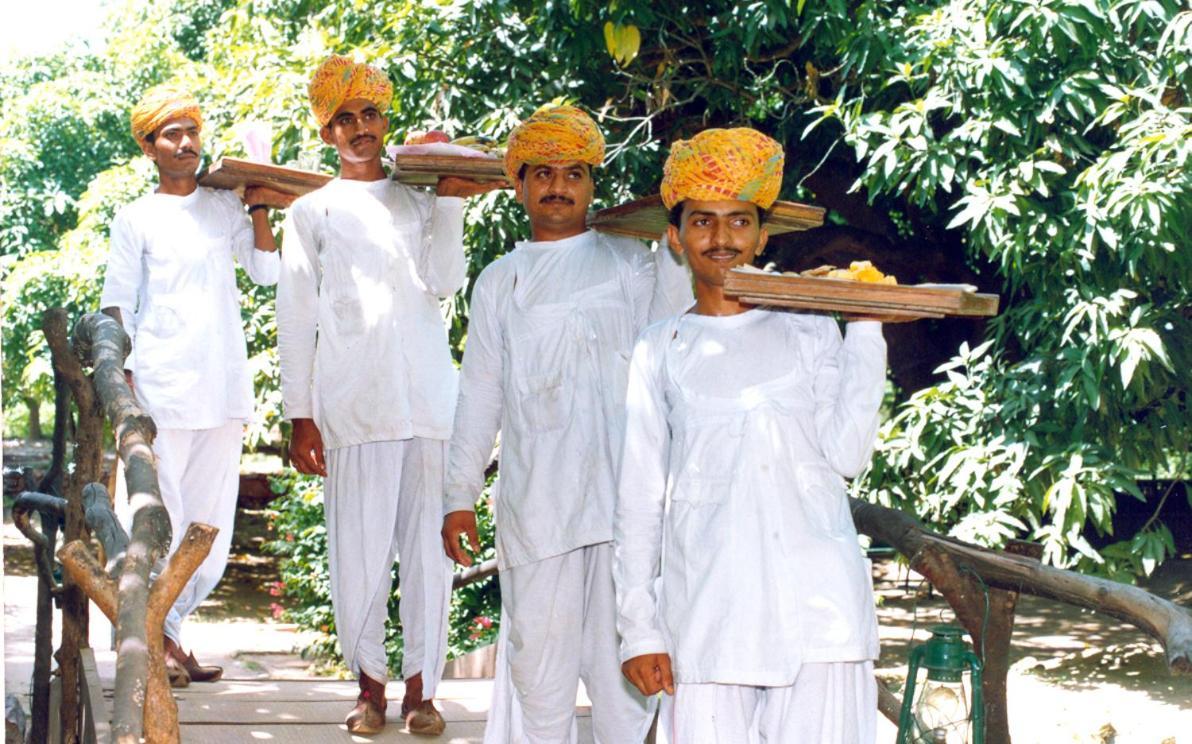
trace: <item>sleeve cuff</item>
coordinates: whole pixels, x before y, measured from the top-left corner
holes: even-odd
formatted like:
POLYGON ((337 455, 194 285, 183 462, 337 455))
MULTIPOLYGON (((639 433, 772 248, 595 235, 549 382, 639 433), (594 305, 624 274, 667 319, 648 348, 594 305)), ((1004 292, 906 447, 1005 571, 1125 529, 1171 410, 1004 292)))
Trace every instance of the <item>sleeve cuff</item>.
POLYGON ((648 637, 644 637, 631 643, 623 639, 621 643, 620 658, 622 663, 639 656, 650 654, 664 654, 670 653, 661 634, 654 634, 648 637))
POLYGON ((871 320, 861 320, 847 322, 847 337, 859 336, 860 337, 871 337, 876 336, 880 337, 882 333, 882 322, 871 320))
POLYGON ((465 204, 465 200, 463 197, 449 196, 437 196, 435 202, 435 206, 436 210, 457 213, 461 213, 465 204))
POLYGON ((444 497, 444 515, 452 512, 461 511, 474 511, 477 498, 467 493, 456 490, 448 490, 444 497))
POLYGON ((297 419, 314 419, 312 404, 308 401, 301 403, 292 403, 283 401, 284 417, 285 420, 290 421, 297 419))

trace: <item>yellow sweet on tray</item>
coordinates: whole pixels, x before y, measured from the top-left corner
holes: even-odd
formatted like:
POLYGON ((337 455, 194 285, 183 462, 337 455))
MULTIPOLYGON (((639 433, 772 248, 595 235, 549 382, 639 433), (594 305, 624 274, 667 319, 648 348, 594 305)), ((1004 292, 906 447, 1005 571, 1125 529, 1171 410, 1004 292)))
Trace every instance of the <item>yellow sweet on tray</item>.
POLYGON ((885 275, 869 261, 853 261, 848 269, 834 269, 826 273, 827 278, 842 279, 863 282, 896 285, 898 280, 892 275, 885 275))

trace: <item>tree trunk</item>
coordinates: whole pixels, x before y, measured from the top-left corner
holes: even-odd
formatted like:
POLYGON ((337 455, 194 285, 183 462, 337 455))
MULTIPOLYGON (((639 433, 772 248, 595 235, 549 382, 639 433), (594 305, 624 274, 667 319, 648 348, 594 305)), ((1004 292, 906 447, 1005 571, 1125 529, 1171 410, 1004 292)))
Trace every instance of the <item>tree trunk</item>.
POLYGON ((24 401, 27 407, 28 415, 28 439, 32 441, 38 441, 44 439, 44 435, 42 429, 40 415, 40 401, 32 397, 26 397, 24 401))

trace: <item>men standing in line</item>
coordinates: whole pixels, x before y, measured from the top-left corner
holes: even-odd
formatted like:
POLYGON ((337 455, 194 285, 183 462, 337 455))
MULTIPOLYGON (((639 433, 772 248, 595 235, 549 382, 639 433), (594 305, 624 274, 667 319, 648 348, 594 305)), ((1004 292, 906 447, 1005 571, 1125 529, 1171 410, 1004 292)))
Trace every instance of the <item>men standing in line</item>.
MULTIPOLYGON (((271 285, 277 281, 279 261, 266 209, 287 204, 291 197, 265 189, 249 188, 245 193, 249 216, 234 193, 199 187, 196 180, 201 144, 202 117, 197 101, 187 92, 167 84, 148 90, 131 114, 132 135, 158 170, 158 187, 120 210, 111 227, 111 247, 99 306, 123 324, 133 344, 125 368, 137 397, 158 426, 154 448, 161 494, 172 527, 171 553, 177 548, 189 522, 208 523, 220 530, 207 557, 192 576, 168 614, 164 629, 165 654, 172 684, 183 686, 192 681, 214 681, 223 673, 219 667, 203 666, 182 650, 181 627, 186 617, 207 597, 222 576, 228 556, 236 506, 243 422, 253 414, 252 382, 247 357, 233 257, 258 284, 271 285)), ((123 502, 117 506, 123 519, 132 520, 123 502)))
MULTIPOLYGON (((587 231, 586 215, 593 198, 592 168, 603 163, 604 139, 591 117, 572 106, 544 107, 515 129, 509 138, 505 166, 529 218, 532 237, 484 269, 475 283, 454 435, 450 447, 443 529, 444 548, 459 564, 471 565, 460 536, 479 549, 474 510, 498 431, 501 436, 499 496, 495 500, 504 646, 523 732, 513 734, 490 718, 486 741, 504 744, 519 736, 528 744, 564 742, 572 731, 578 679, 583 679, 591 701, 595 739, 603 744, 642 742, 652 720, 653 707, 619 676, 611 547, 616 468, 621 443, 627 363, 636 334, 652 320, 674 314, 690 303, 690 280, 681 265, 666 251, 651 252, 637 241, 587 231)), ((494 710, 505 704, 494 695, 494 710)))
POLYGON ((291 458, 298 471, 325 476, 325 500, 332 599, 343 657, 359 678, 360 696, 345 722, 352 733, 375 734, 385 725, 388 667, 384 641, 394 558, 399 555, 405 689, 401 713, 412 734, 439 735, 446 725, 432 702, 445 662, 451 570, 439 544, 444 457, 452 423, 457 388, 439 301, 454 294, 464 282, 466 267, 462 243, 462 198, 496 187, 455 178, 440 180, 434 195, 389 180, 380 160, 393 88, 384 71, 334 55, 319 67, 309 83, 309 97, 324 142, 335 147, 340 159, 339 177, 295 202, 284 229, 283 263, 278 293, 278 332, 285 417, 293 422, 291 458))
POLYGON ((851 318, 844 339, 832 317, 746 307, 722 291, 730 268, 749 264, 767 242, 764 219, 781 186, 783 153, 779 143, 751 129, 710 130, 675 144, 665 166, 662 196, 670 214, 669 244, 686 256, 695 277, 696 304, 690 312, 654 325, 643 333, 633 353, 627 397, 627 426, 616 514, 616 577, 624 675, 645 695, 665 691, 661 723, 670 744, 705 743, 873 744, 875 736, 876 691, 872 668, 878 649, 871 579, 848 509, 844 480, 864 470, 875 441, 885 380, 885 346, 879 321, 851 318))

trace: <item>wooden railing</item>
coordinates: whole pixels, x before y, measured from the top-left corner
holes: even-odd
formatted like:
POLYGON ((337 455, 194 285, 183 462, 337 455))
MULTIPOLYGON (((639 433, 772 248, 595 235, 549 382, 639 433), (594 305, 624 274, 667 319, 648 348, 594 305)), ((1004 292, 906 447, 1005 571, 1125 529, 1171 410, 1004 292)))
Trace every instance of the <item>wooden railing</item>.
POLYGON ((97 312, 82 317, 68 341, 66 311, 54 308, 43 315, 43 329, 52 355, 57 391, 55 461, 62 476, 61 497, 37 492, 23 492, 14 505, 14 522, 33 543, 39 576, 39 593, 30 743, 60 738, 66 744, 91 740, 109 729, 112 742, 166 744, 179 741, 177 710, 166 676, 163 647, 163 623, 171 605, 208 552, 218 530, 208 525, 192 524, 156 579, 151 580, 151 569, 167 554, 172 538, 169 519, 161 499, 152 444, 157 431, 152 419, 141 409, 125 379, 123 365, 130 343, 118 321, 97 312), (87 646, 88 597, 116 625, 116 680, 110 727, 91 656, 87 646), (99 482, 105 414, 111 422, 120 459, 124 466, 132 515, 131 536, 127 535, 113 513, 110 496, 99 482), (56 654, 60 676, 59 720, 50 720, 48 641, 52 627, 49 599, 59 599, 63 621, 62 642, 56 654), (73 470, 61 469, 66 398, 67 389, 77 411, 73 470), (51 552, 58 523, 64 524, 65 543, 57 554, 64 573, 61 587, 54 582, 51 552), (103 566, 88 546, 92 534, 99 540, 103 566), (35 513, 42 514, 42 531, 34 530, 28 519, 35 513))

